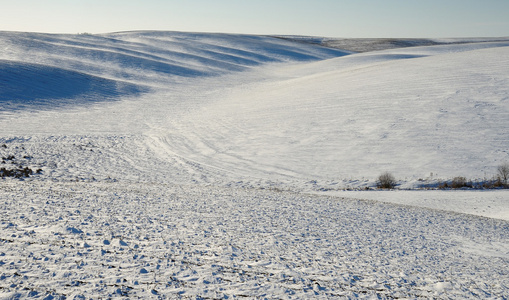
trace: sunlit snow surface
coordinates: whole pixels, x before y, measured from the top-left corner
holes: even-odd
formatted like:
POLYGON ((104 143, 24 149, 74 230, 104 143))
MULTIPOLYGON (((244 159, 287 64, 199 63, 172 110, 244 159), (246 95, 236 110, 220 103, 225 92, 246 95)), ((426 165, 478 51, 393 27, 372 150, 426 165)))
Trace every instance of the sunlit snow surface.
POLYGON ((166 32, 130 32, 100 35, 59 35, 0 32, 0 154, 3 167, 26 166, 43 172, 23 180, 9 178, 0 180, 0 296, 7 298, 103 298, 127 296, 133 298, 354 298, 506 298, 509 294, 509 196, 506 191, 388 191, 345 192, 341 189, 373 187, 377 175, 386 170, 394 173, 403 189, 458 176, 481 180, 495 176, 496 166, 509 158, 509 41, 483 42, 385 50, 358 54, 296 41, 260 36, 166 32))
POLYGON ((374 202, 255 189, 233 189, 196 185, 105 183, 56 183, 34 182, 2 184, 1 188, 3 200, 0 206, 2 219, 1 278, 2 293, 6 296, 64 296, 108 297, 112 296, 153 297, 224 298, 228 297, 295 298, 333 297, 389 297, 502 298, 508 292, 509 226, 507 221, 374 202))

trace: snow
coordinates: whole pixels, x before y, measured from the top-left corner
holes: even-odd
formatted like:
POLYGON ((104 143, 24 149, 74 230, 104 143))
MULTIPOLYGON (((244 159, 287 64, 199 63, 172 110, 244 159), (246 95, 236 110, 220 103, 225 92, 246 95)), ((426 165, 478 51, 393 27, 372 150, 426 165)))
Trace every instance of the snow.
POLYGON ((509 89, 509 39, 455 40, 460 43, 357 53, 318 46, 321 38, 308 42, 249 35, 142 31, 92 35, 55 35, 36 33, 0 32, 0 151, 5 168, 27 167, 42 172, 23 179, 8 178, 0 179, 0 298, 113 298, 316 298, 506 298, 509 293, 509 204, 507 190, 422 190, 418 188, 458 176, 480 181, 492 179, 500 162, 509 161, 509 89), (373 191, 377 175, 388 170, 398 178, 398 191, 373 191))
POLYGON ((507 221, 387 204, 380 202, 321 196, 313 196, 281 191, 177 185, 117 183, 77 183, 11 182, 2 184, 2 219, 11 221, 2 224, 2 291, 6 297, 18 294, 24 298, 35 292, 39 296, 86 296, 147 298, 153 295, 214 298, 239 297, 293 298, 334 297, 458 297, 500 298, 507 294, 507 261, 509 257, 509 225, 507 221))
POLYGON ((409 206, 423 207, 436 210, 454 212, 504 220, 509 221, 509 214, 508 195, 506 191, 502 190, 478 190, 474 191, 464 190, 393 190, 389 191, 338 191, 316 192, 319 194, 333 195, 338 197, 367 199, 409 206))

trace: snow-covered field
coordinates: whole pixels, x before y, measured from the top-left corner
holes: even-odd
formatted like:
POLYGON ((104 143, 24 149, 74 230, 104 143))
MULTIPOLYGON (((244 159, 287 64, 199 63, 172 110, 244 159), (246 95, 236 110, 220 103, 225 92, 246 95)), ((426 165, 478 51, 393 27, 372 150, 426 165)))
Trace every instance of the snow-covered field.
MULTIPOLYGON (((456 41, 452 44, 391 49, 359 53, 324 47, 295 39, 242 35, 165 32, 128 32, 99 35, 60 35, 0 32, 0 168, 40 170, 26 179, 0 179, 0 296, 6 298, 232 298, 466 298, 509 298, 509 193, 505 191, 346 191, 342 189, 374 187, 377 175, 388 170, 398 178, 400 188, 414 188, 458 176, 480 181, 495 176, 497 166, 509 158, 509 39, 456 41)), ((348 41, 366 49, 367 42, 348 41)))

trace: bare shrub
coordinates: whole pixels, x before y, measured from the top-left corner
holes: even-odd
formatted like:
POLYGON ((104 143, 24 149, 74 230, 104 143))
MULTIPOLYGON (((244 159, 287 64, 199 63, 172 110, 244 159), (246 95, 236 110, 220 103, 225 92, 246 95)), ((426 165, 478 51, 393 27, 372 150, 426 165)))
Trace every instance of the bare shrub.
POLYGON ((377 185, 379 188, 386 189, 391 189, 395 187, 396 185, 396 180, 394 176, 390 173, 388 172, 384 172, 378 177, 378 181, 377 185))
POLYGON ((507 162, 505 162, 497 167, 497 172, 499 177, 503 182, 506 186, 507 185, 509 177, 509 163, 507 162))
POLYGON ((503 182, 504 181, 500 178, 502 177, 498 177, 496 181, 495 179, 493 182, 493 188, 503 188, 507 187, 507 184, 503 182))
POLYGON ((449 186, 447 182, 445 180, 444 182, 440 182, 438 185, 438 189, 445 189, 449 188, 449 186))
POLYGON ((451 186, 452 188, 456 189, 465 187, 469 186, 467 184, 467 179, 464 177, 455 177, 452 179, 451 186))

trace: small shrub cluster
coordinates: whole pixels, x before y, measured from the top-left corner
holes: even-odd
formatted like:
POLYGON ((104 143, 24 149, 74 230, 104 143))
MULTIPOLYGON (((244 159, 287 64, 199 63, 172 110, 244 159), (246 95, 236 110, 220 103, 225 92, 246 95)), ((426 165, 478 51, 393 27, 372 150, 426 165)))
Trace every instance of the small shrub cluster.
POLYGON ((438 188, 441 189, 446 189, 450 188, 454 189, 467 188, 474 188, 474 184, 470 181, 466 181, 468 180, 464 177, 458 176, 459 177, 455 177, 449 182, 445 181, 438 184, 438 188))
MULTIPOLYGON (((505 162, 497 167, 497 174, 490 180, 487 179, 474 181, 470 180, 462 176, 458 176, 448 180, 436 182, 436 181, 429 183, 424 183, 419 187, 427 189, 460 189, 464 188, 477 189, 509 189, 509 163, 505 162)), ((378 176, 377 187, 381 189, 391 189, 396 188, 397 182, 394 176, 390 172, 385 172, 378 176)), ((427 181, 423 179, 418 180, 422 182, 427 181)))
POLYGON ((509 185, 503 182, 503 180, 499 177, 495 179, 488 180, 474 181, 467 181, 465 177, 456 177, 452 179, 453 180, 440 182, 437 187, 439 189, 459 189, 463 188, 480 189, 494 189, 509 188, 509 185))
POLYGON ((484 180, 478 181, 466 180, 465 177, 456 177, 451 180, 440 181, 436 183, 432 183, 426 184, 421 185, 421 188, 430 189, 488 189, 492 189, 504 187, 501 185, 499 185, 497 180, 484 180))
POLYGON ((508 184, 503 182, 500 177, 499 178, 491 180, 486 181, 481 184, 482 188, 489 189, 496 189, 505 188, 509 188, 509 186, 508 184))

